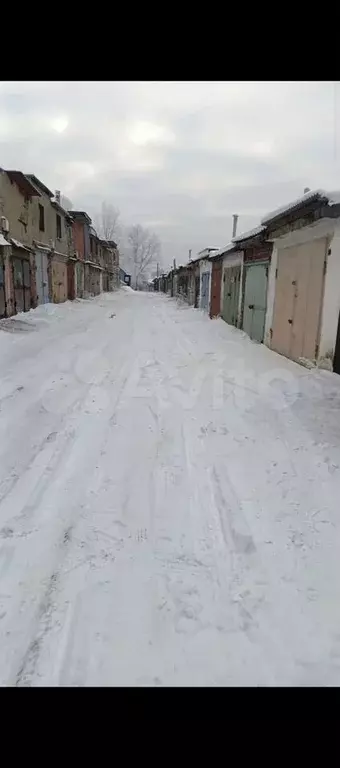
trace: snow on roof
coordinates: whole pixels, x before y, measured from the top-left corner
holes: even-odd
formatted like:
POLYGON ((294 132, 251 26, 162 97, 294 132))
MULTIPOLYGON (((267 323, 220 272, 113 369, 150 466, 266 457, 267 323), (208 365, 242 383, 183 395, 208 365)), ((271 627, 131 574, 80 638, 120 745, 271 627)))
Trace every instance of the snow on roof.
POLYGON ((14 246, 19 249, 30 250, 27 246, 24 245, 19 241, 13 238, 11 238, 11 241, 14 246))
POLYGON ((262 219, 260 224, 265 225, 272 220, 293 210, 303 206, 305 203, 324 199, 332 204, 336 204, 336 202, 340 202, 340 192, 327 192, 322 189, 317 189, 315 190, 311 190, 300 197, 292 201, 287 204, 276 209, 265 215, 262 219))
POLYGON ((262 232, 267 228, 262 224, 248 231, 239 234, 232 239, 232 243, 235 243, 254 237, 262 232))
POLYGON ((10 244, 0 232, 0 246, 9 246, 10 244))
POLYGON ((340 190, 335 190, 337 191, 331 191, 326 193, 328 197, 328 203, 330 206, 338 204, 340 204, 340 190))
POLYGON ((216 251, 219 249, 216 247, 207 247, 198 252, 198 256, 205 254, 207 252, 216 251))
POLYGON ((233 250, 236 248, 235 244, 231 242, 231 243, 220 249, 215 252, 210 254, 209 258, 211 259, 215 259, 216 257, 221 256, 229 251, 233 250))
POLYGON ((190 259, 189 264, 193 262, 211 258, 211 256, 215 254, 218 250, 218 248, 208 247, 203 249, 190 259))

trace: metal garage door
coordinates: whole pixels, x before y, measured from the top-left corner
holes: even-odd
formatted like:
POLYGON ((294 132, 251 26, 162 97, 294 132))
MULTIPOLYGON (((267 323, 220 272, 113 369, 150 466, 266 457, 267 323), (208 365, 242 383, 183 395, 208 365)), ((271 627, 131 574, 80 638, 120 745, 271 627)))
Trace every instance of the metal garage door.
POLYGON ((328 243, 326 237, 301 245, 284 249, 278 252, 278 260, 272 330, 272 348, 284 355, 293 359, 305 358, 311 360, 317 358, 320 329, 320 322, 323 294, 326 257, 328 243))
POLYGON ((268 263, 263 264, 253 264, 245 267, 245 282, 243 312, 243 321, 242 325, 243 329, 250 337, 250 338, 262 343, 264 335, 265 317, 266 313, 267 299, 268 263))
POLYGON ((210 277, 210 273, 205 271, 202 275, 201 284, 201 308, 207 312, 209 308, 209 297, 210 277))
POLYGON ((240 286, 241 266, 233 266, 224 270, 223 281, 224 286, 223 293, 223 301, 222 316, 225 321, 229 324, 236 326, 238 318, 238 311, 240 286))
POLYGON ((24 311, 28 311, 31 307, 31 286, 30 265, 28 260, 26 259, 14 256, 12 261, 13 267, 14 302, 15 313, 18 313, 24 311))
POLYGON ((221 291, 222 269, 222 265, 221 261, 217 261, 212 263, 211 290, 211 295, 210 314, 211 318, 215 317, 220 315, 221 291))
POLYGON ((37 301, 39 305, 41 304, 48 303, 49 299, 48 274, 48 263, 47 254, 41 250, 37 250, 35 254, 36 270, 36 279, 37 301))

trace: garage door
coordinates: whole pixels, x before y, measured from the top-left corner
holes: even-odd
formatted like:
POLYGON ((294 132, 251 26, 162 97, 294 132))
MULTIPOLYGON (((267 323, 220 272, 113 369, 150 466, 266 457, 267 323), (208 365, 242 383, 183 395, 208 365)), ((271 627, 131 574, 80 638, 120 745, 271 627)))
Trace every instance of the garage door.
POLYGON ((227 323, 236 326, 237 324, 238 314, 239 296, 240 286, 241 266, 235 266, 225 269, 223 277, 223 282, 224 286, 223 293, 223 300, 222 317, 227 323))
POLYGON ((272 330, 272 340, 271 347, 282 354, 293 359, 305 358, 311 360, 316 359, 318 346, 320 327, 320 321, 323 293, 325 264, 327 248, 327 239, 323 238, 301 245, 285 249, 278 252, 278 260, 272 330))
POLYGON ((211 293, 210 316, 211 318, 216 317, 220 315, 221 286, 222 274, 222 265, 221 261, 216 261, 218 262, 213 262, 212 268, 211 287, 211 293))
POLYGON ((245 268, 245 281, 243 315, 243 329, 250 337, 250 338, 262 343, 264 335, 265 317, 266 313, 267 299, 268 264, 253 264, 245 268))
POLYGON ((66 301, 67 297, 67 263, 59 262, 55 260, 52 264, 52 281, 53 303, 60 303, 66 301))
POLYGON ((36 270, 36 279, 37 301, 39 305, 41 304, 48 303, 49 299, 48 271, 48 258, 46 252, 41 250, 37 250, 35 254, 36 270))
POLYGON ((206 272, 202 274, 201 287, 201 308, 207 312, 209 308, 209 299, 210 277, 210 272, 206 272))
POLYGON ((12 261, 13 267, 14 302, 15 313, 27 311, 31 309, 31 282, 30 265, 27 259, 14 256, 12 261))

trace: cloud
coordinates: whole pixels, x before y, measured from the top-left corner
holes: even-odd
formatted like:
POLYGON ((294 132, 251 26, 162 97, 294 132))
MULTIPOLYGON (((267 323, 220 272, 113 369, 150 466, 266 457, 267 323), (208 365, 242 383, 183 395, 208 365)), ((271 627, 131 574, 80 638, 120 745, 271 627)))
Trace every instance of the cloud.
POLYGON ((60 190, 71 198, 75 208, 84 208, 94 217, 104 199, 119 207, 125 223, 140 223, 155 230, 162 242, 164 265, 186 259, 189 247, 194 252, 210 244, 225 245, 231 234, 233 213, 239 213, 239 230, 255 226, 265 212, 300 194, 305 186, 337 188, 338 184, 340 155, 340 86, 332 82, 128 82, 0 82, 0 154, 2 166, 33 172, 51 188, 60 190))

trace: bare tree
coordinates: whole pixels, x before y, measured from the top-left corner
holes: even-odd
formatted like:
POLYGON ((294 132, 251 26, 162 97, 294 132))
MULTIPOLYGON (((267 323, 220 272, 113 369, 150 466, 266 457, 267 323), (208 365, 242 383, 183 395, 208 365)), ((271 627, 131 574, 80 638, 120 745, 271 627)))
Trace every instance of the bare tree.
POLYGON ((120 210, 111 204, 112 203, 103 202, 101 208, 101 213, 95 217, 95 221, 96 229, 100 237, 104 238, 106 240, 112 240, 118 243, 121 232, 120 221, 119 223, 120 215, 120 210))
POLYGON ((130 250, 130 258, 132 263, 134 288, 138 288, 141 279, 145 274, 150 266, 158 260, 160 255, 161 247, 159 238, 155 234, 144 228, 139 223, 129 228, 127 237, 130 250))

